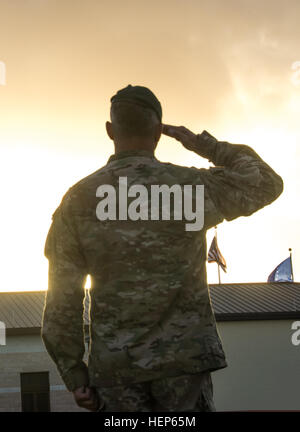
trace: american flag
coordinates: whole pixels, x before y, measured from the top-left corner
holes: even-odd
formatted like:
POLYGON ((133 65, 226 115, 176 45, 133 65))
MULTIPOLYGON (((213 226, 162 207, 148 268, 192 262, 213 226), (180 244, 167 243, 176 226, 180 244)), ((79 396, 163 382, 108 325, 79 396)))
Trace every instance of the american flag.
POLYGON ((220 265, 223 271, 226 272, 226 268, 227 268, 226 262, 220 251, 218 247, 216 235, 215 235, 212 241, 208 254, 208 262, 215 262, 219 265, 220 265))

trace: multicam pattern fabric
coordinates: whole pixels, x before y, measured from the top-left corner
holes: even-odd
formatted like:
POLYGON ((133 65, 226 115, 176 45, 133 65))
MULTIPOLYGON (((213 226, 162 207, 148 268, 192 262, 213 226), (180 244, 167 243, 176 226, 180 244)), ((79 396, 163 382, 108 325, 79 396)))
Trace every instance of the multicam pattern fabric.
POLYGON ((206 230, 225 220, 232 220, 240 216, 247 216, 275 200, 283 190, 283 180, 248 146, 220 142, 205 131, 198 135, 199 147, 198 154, 209 159, 215 166, 208 169, 189 168, 161 162, 145 150, 127 151, 111 156, 107 164, 69 189, 55 213, 45 246, 45 254, 49 261, 49 282, 43 319, 42 335, 46 348, 55 362, 67 388, 71 391, 83 385, 99 387, 121 386, 164 378, 216 370, 227 366, 211 305, 206 273, 206 230), (95 196, 99 185, 110 184, 118 190, 118 178, 127 176, 128 185, 139 184, 149 188, 154 184, 204 185, 204 228, 199 231, 185 231, 185 220, 114 220, 98 221, 95 210, 100 199, 95 196), (91 275, 90 342, 88 365, 84 362, 83 310, 84 285, 87 273, 91 275))
POLYGON ((102 387, 97 389, 99 396, 105 405, 103 411, 106 412, 151 412, 155 411, 162 412, 211 412, 216 411, 213 400, 213 388, 210 372, 204 372, 200 374, 171 377, 162 378, 162 379, 134 384, 128 387, 119 386, 107 388, 102 387))

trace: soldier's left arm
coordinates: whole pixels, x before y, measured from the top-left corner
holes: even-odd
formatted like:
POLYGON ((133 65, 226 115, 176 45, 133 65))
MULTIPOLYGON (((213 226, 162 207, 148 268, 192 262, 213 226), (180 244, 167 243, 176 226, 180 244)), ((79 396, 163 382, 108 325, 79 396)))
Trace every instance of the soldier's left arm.
POLYGON ((42 332, 42 338, 48 352, 55 363, 62 378, 68 390, 73 391, 80 387, 88 385, 88 370, 83 358, 85 350, 84 339, 84 325, 83 314, 84 286, 87 273, 85 260, 80 250, 80 246, 75 227, 72 221, 72 215, 69 209, 69 200, 66 196, 53 216, 53 220, 47 238, 45 246, 45 254, 49 261, 49 271, 48 288, 43 315, 42 332))

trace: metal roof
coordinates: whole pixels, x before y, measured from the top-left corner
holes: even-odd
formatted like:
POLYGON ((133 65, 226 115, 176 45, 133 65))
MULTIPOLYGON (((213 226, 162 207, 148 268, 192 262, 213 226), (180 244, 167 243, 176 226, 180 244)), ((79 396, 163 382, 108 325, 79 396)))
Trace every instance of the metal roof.
POLYGON ((284 282, 277 282, 273 283, 254 283, 232 284, 210 285, 211 299, 215 313, 246 313, 269 312, 291 312, 300 311, 300 283, 284 282))
POLYGON ((300 318, 300 283, 290 282, 275 282, 273 283, 256 283, 215 284, 210 286, 211 301, 217 320, 252 319, 266 319, 291 317, 294 318, 300 318))
MULTIPOLYGON (((21 329, 34 328, 39 329, 41 326, 42 317, 46 295, 46 291, 26 291, 22 292, 0 292, 0 321, 4 322, 6 329, 21 329)), ((88 304, 89 298, 88 294, 85 298, 85 311, 84 309, 85 324, 88 324, 88 304)))
MULTIPOLYGON (((300 319, 300 283, 285 282, 277 283, 252 283, 230 284, 213 284, 209 286, 212 304, 217 320, 264 319, 274 319, 291 317, 300 319)), ((33 291, 29 292, 0 292, 0 321, 4 322, 7 329, 40 329, 45 298, 46 291, 33 291)), ((89 296, 87 295, 85 299, 85 324, 88 324, 88 306, 89 296)))
POLYGON ((6 328, 17 328, 40 327, 41 320, 45 296, 45 291, 35 291, 31 292, 0 292, 0 321, 5 323, 6 328))

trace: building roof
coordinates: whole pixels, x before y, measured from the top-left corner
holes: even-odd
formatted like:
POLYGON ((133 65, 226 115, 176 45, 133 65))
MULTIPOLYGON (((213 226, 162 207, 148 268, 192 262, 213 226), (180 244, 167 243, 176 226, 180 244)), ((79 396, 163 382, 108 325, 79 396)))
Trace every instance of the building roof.
POLYGON ((211 300, 217 320, 263 319, 300 318, 300 283, 290 282, 275 282, 273 283, 251 283, 210 285, 211 300))
MULTIPOLYGON (((12 329, 20 330, 27 329, 34 329, 38 332, 40 331, 44 306, 46 295, 46 291, 26 291, 22 292, 0 292, 0 321, 4 322, 7 330, 12 329)), ((88 324, 88 306, 89 298, 88 294, 85 298, 85 307, 84 312, 85 324, 88 324)), ((23 333, 21 330, 19 333, 23 333)))
MULTIPOLYGON (((252 283, 230 284, 213 284, 209 286, 212 305, 216 316, 217 321, 249 320, 250 319, 277 319, 300 318, 300 283, 282 282, 274 283, 252 283)), ((28 333, 29 330, 39 332, 40 330, 46 291, 34 291, 30 292, 0 292, 0 321, 4 322, 7 330, 19 330, 19 333, 28 333)), ((88 324, 88 306, 89 296, 87 295, 85 299, 85 324, 88 324)))

